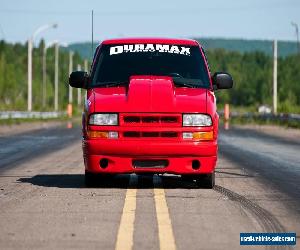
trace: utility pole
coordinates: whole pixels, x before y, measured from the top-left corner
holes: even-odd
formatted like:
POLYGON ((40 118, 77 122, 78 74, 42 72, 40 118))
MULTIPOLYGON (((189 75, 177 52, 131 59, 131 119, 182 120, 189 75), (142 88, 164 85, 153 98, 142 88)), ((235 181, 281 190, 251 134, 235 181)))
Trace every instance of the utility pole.
POLYGON ((46 62, 47 52, 48 48, 54 45, 59 42, 56 40, 50 42, 46 44, 43 50, 43 66, 42 64, 43 70, 43 85, 42 87, 43 91, 42 95, 43 103, 42 101, 43 108, 45 107, 47 96, 46 90, 47 90, 46 86, 47 80, 47 66, 46 62))
POLYGON ((46 93, 47 87, 46 89, 47 77, 47 62, 46 64, 47 49, 55 43, 57 41, 53 41, 51 42, 46 44, 45 42, 43 50, 42 68, 42 74, 43 72, 42 81, 42 107, 45 108, 46 104, 47 95, 46 93))
POLYGON ((296 34, 297 42, 298 53, 300 54, 300 46, 299 37, 299 33, 298 24, 293 22, 291 22, 291 25, 295 27, 296 34))
POLYGON ((45 108, 46 100, 46 73, 47 75, 46 68, 46 43, 44 43, 43 53, 42 58, 42 107, 45 108))
MULTIPOLYGON (((78 88, 77 91, 77 102, 79 108, 81 105, 81 88, 78 88)), ((79 63, 77 66, 77 71, 81 71, 81 66, 79 63)))
POLYGON ((28 40, 28 82, 27 99, 27 107, 28 111, 32 111, 32 46, 33 40, 31 36, 28 40))
POLYGON ((57 41, 55 44, 55 73, 54 82, 55 80, 54 85, 54 107, 55 111, 58 111, 58 69, 59 57, 58 59, 59 55, 59 44, 57 41))
POLYGON ((277 114, 277 59, 278 55, 277 40, 274 40, 273 49, 273 54, 274 52, 273 59, 273 113, 276 114, 277 114))
POLYGON ((47 77, 47 73, 46 66, 47 68, 46 62, 47 46, 45 42, 44 45, 43 51, 42 66, 42 75, 43 73, 42 78, 42 107, 45 108, 46 104, 46 85, 47 77))

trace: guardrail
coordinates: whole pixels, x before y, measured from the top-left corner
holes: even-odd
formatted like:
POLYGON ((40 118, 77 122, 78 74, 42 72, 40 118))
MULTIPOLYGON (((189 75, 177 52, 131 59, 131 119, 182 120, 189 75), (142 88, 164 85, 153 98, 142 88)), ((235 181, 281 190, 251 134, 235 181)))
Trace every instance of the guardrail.
MULTIPOLYGON (((241 118, 247 118, 251 119, 251 118, 264 120, 277 121, 285 122, 294 121, 300 122, 300 114, 286 113, 275 114, 269 113, 270 114, 266 113, 261 114, 259 113, 255 113, 247 112, 243 113, 232 111, 234 112, 230 112, 230 117, 236 118, 234 117, 241 118)), ((220 116, 224 116, 224 111, 220 111, 222 112, 218 112, 220 116)))
MULTIPOLYGON (((67 112, 63 111, 59 112, 38 112, 34 111, 30 112, 26 111, 0 111, 0 119, 24 119, 37 118, 41 119, 56 118, 61 117, 67 115, 67 112)), ((247 118, 251 119, 252 118, 256 118, 264 120, 281 121, 296 121, 300 122, 300 114, 291 114, 281 113, 276 115, 272 114, 263 114, 247 112, 243 113, 232 111, 234 112, 230 112, 230 117, 236 117, 247 118)), ((224 116, 224 111, 220 111, 218 112, 220 116, 224 116)))
POLYGON ((61 117, 66 115, 66 112, 38 112, 34 111, 30 112, 26 111, 0 111, 0 120, 9 119, 27 119, 34 118, 43 119, 56 118, 61 117))

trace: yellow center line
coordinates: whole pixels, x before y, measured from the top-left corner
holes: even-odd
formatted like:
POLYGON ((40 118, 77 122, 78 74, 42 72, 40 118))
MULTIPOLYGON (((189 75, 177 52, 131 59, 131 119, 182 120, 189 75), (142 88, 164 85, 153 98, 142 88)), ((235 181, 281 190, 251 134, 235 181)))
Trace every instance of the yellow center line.
POLYGON ((129 185, 127 189, 122 215, 119 227, 115 249, 118 250, 131 250, 133 246, 134 220, 135 222, 136 200, 137 189, 135 188, 137 183, 137 176, 135 175, 130 175, 129 185))
POLYGON ((170 218, 167 204, 165 196, 165 192, 163 188, 162 187, 162 182, 160 177, 156 175, 153 176, 154 191, 154 195, 156 211, 157 220, 158 226, 159 240, 160 250, 167 250, 165 249, 171 250, 176 249, 176 246, 170 218))

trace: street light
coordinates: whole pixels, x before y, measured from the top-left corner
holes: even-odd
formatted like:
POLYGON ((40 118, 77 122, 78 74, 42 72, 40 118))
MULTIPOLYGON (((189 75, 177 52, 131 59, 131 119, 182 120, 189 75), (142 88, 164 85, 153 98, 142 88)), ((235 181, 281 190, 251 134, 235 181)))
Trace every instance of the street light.
POLYGON ((58 111, 58 71, 59 55, 59 44, 57 41, 55 44, 55 67, 54 84, 54 107, 55 111, 58 111))
POLYGON ((32 111, 32 52, 33 42, 36 36, 40 33, 51 28, 57 28, 57 24, 48 24, 38 28, 28 40, 28 97, 28 111, 32 111))
POLYGON ((291 22, 291 25, 295 27, 296 35, 297 39, 297 43, 298 53, 300 53, 300 48, 299 37, 299 33, 298 24, 297 24, 293 22, 291 22))

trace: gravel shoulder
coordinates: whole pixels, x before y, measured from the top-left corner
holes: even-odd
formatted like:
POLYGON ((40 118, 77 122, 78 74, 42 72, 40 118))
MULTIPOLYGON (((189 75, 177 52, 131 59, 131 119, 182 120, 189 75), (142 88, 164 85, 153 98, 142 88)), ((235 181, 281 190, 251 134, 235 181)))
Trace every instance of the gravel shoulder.
POLYGON ((47 129, 59 126, 63 124, 63 122, 61 121, 37 121, 33 122, 27 122, 18 124, 4 125, 0 125, 0 136, 9 136, 37 130, 42 129, 47 129))
POLYGON ((18 124, 13 124, 7 125, 1 124, 0 127, 0 137, 5 136, 12 136, 29 132, 32 132, 40 130, 45 130, 58 127, 61 126, 67 127, 69 128, 74 126, 80 124, 80 118, 76 117, 73 118, 69 120, 60 120, 54 119, 56 120, 36 121, 32 121, 22 122, 18 124))

